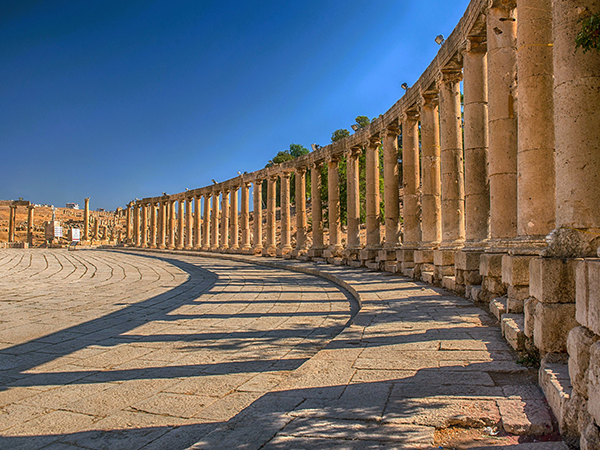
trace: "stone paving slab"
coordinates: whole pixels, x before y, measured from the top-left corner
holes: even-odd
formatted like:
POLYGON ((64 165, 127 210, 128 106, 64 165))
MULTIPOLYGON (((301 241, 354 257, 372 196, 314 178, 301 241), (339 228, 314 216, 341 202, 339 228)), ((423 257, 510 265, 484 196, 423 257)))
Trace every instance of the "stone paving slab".
POLYGON ((410 279, 361 269, 248 256, 189 252, 27 251, 31 256, 19 259, 13 250, 0 251, 0 290, 0 312, 0 380, 7 380, 0 393, 0 448, 78 448, 179 449, 188 448, 226 449, 309 448, 314 449, 437 448, 437 432, 447 427, 471 429, 480 435, 467 446, 516 444, 522 435, 551 433, 554 425, 546 403, 529 370, 519 365, 490 316, 467 300, 410 279), (52 430, 52 414, 65 414, 65 425, 52 430), (502 432, 491 441, 484 431, 486 425, 502 432))

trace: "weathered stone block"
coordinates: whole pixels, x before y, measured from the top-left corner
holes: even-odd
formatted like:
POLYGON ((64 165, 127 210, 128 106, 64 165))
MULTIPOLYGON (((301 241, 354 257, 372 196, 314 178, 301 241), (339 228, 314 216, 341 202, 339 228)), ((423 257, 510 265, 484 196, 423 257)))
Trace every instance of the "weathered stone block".
POLYGON ((434 284, 435 279, 434 278, 434 273, 432 272, 422 272, 421 275, 421 280, 429 284, 434 284))
POLYGON ((525 286, 529 285, 529 261, 534 258, 531 256, 520 256, 504 255, 502 259, 502 281, 508 285, 517 286, 525 286))
POLYGON ((530 279, 529 286, 530 295, 536 298, 543 303, 575 303, 575 276, 576 260, 564 260, 556 258, 535 258, 530 261, 530 279))
POLYGON ((472 270, 479 271, 480 265, 480 258, 481 254, 480 252, 458 251, 455 255, 455 264, 457 269, 464 270, 472 270))
POLYGON ((551 352, 566 352, 566 342, 569 331, 573 328, 578 325, 575 319, 575 303, 545 303, 539 302, 536 306, 534 317, 534 343, 542 355, 551 352))
POLYGON ((589 327, 588 323, 589 301, 589 290, 588 271, 587 260, 584 259, 577 262, 576 271, 576 318, 579 323, 586 327, 589 327))
POLYGON ((523 301, 530 296, 529 293, 529 286, 521 286, 507 285, 507 294, 509 298, 523 301))
POLYGON ((506 292, 506 288, 499 277, 485 277, 482 282, 482 286, 484 290, 501 296, 506 292))
POLYGON ((489 305, 490 312, 496 317, 499 322, 503 314, 506 314, 506 297, 499 297, 492 300, 489 305))
POLYGON ((465 284, 464 271, 462 270, 455 270, 455 282, 458 284, 463 285, 465 284))
POLYGON ((475 302, 481 301, 480 300, 480 296, 482 289, 483 288, 479 285, 473 285, 470 287, 469 298, 471 299, 475 302))
POLYGON ((569 372, 572 385, 583 397, 587 399, 587 375, 590 359, 590 347, 600 339, 600 338, 586 328, 580 326, 574 328, 569 332, 567 340, 567 350, 569 354, 569 372))
POLYGON ((415 251, 414 252, 414 262, 418 264, 428 263, 432 264, 433 262, 433 251, 431 250, 417 250, 415 251))
POLYGON ((592 417, 593 417, 597 424, 600 423, 600 342, 597 342, 590 346, 590 355, 588 371, 588 385, 587 389, 588 393, 588 411, 592 417))
POLYGON ((580 450, 596 450, 600 449, 600 429, 592 422, 588 424, 588 425, 582 434, 580 442, 580 450))
POLYGON ((587 260, 587 298, 588 302, 587 321, 587 327, 600 336, 600 260, 593 259, 595 260, 587 260))
POLYGON ((482 276, 489 277, 496 277, 501 278, 502 274, 502 258, 505 254, 491 254, 485 253, 480 256, 480 264, 479 271, 482 276))
MULTIPOLYGON (((565 403, 569 401, 572 391, 572 387, 569 380, 568 368, 566 364, 552 362, 549 357, 543 358, 539 372, 539 381, 548 403, 557 419, 562 430, 564 422, 565 403)), ((554 356, 551 354, 548 356, 554 356)))
POLYGON ((509 297, 508 295, 507 302, 507 312, 513 314, 523 314, 524 308, 524 300, 517 299, 509 297))
POLYGON ((502 332, 507 342, 516 350, 522 350, 525 346, 525 335, 523 331, 524 327, 524 319, 522 315, 518 314, 505 314, 501 316, 502 332))
POLYGON ((413 262, 414 260, 414 250, 397 250, 396 253, 396 258, 398 261, 407 262, 413 262))
POLYGON ((434 253, 434 264, 437 266, 453 266, 455 258, 455 251, 443 250, 435 250, 434 253))
POLYGON ((535 310, 538 303, 538 300, 533 297, 530 297, 524 301, 524 332, 527 337, 532 338, 534 332, 535 314, 535 310))
POLYGON ((478 271, 467 271, 469 272, 465 272, 465 284, 470 285, 481 285, 482 281, 482 277, 479 273, 478 271))
POLYGON ((450 291, 455 291, 456 286, 456 282, 455 277, 451 276, 444 276, 442 279, 442 287, 450 291))

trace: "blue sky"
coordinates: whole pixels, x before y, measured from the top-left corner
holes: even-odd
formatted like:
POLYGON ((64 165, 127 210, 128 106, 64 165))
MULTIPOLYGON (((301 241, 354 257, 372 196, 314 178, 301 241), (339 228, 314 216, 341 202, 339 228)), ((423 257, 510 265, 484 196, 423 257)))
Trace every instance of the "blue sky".
POLYGON ((307 0, 302 2, 266 1, 143 0, 45 1, 16 0, 4 3, 0 23, 0 119, 0 199, 24 198, 33 202, 59 205, 91 196, 91 208, 115 209, 132 199, 182 191, 235 177, 238 171, 253 171, 263 167, 278 151, 287 149, 290 143, 327 145, 334 129, 349 128, 357 115, 377 116, 387 110, 402 94, 401 83, 413 84, 439 49, 433 38, 438 34, 449 35, 466 9, 468 0, 370 1, 307 0))

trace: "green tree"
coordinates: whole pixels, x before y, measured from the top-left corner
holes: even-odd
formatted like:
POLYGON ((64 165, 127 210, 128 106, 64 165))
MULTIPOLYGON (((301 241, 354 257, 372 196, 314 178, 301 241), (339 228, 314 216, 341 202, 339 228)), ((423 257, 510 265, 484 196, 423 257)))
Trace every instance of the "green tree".
POLYGON ((289 150, 289 154, 294 158, 296 158, 309 153, 308 149, 299 144, 290 144, 289 150))
POLYGON ((600 53, 600 14, 594 14, 581 20, 581 30, 577 35, 575 40, 576 46, 576 51, 580 46, 585 54, 589 50, 594 49, 600 53))
POLYGON ((350 132, 346 129, 338 129, 333 132, 331 138, 331 143, 336 142, 350 136, 350 132))
POLYGON ((360 128, 358 129, 367 127, 369 125, 371 121, 370 120, 367 116, 357 116, 355 120, 356 123, 359 127, 360 128))

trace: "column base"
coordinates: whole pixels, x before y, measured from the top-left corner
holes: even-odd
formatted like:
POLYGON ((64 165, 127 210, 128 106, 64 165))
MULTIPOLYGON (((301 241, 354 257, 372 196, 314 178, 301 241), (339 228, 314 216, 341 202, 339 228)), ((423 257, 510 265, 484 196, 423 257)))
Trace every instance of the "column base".
POLYGON ((276 256, 279 257, 283 257, 287 255, 292 252, 293 248, 292 247, 288 245, 289 246, 278 247, 276 250, 276 256))
POLYGON ((308 251, 308 248, 304 247, 299 247, 301 248, 296 247, 298 248, 293 249, 291 253, 291 256, 294 258, 298 258, 307 255, 308 251))
POLYGON ((328 258, 339 258, 343 256, 343 247, 340 245, 334 245, 329 247, 323 251, 323 257, 328 258))
POLYGON ((310 258, 318 258, 322 256, 324 249, 325 248, 319 247, 311 247, 307 252, 307 256, 310 258))
POLYGON ((457 251, 454 257, 455 267, 454 265, 455 285, 455 291, 462 295, 467 295, 467 293, 471 291, 473 286, 480 286, 482 282, 482 278, 479 271, 480 261, 480 257, 483 252, 483 248, 479 248, 478 250, 464 248, 457 251))
POLYGON ((271 257, 275 257, 277 252, 277 248, 274 246, 268 246, 263 248, 261 254, 262 256, 271 257))
MULTIPOLYGON (((455 273, 454 266, 456 249, 442 248, 434 251, 434 279, 436 285, 441 285, 444 278, 448 277, 455 278, 455 273)), ((452 283, 453 280, 448 279, 446 283, 447 286, 452 286, 456 283, 452 283)))

